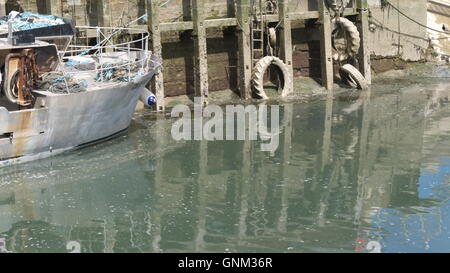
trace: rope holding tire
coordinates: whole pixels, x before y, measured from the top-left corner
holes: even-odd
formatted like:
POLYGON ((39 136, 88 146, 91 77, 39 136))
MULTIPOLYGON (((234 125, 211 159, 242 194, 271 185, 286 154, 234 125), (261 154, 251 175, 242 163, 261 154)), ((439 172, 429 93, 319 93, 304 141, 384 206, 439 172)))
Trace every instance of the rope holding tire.
POLYGON ((333 56, 333 60, 340 62, 344 61, 358 54, 361 40, 359 31, 358 31, 357 27, 353 22, 348 19, 344 17, 339 17, 332 19, 332 25, 336 26, 333 32, 336 32, 341 27, 345 31, 347 40, 347 46, 346 51, 342 53, 336 48, 334 39, 333 43, 333 50, 334 48, 333 56))
POLYGON ((343 82, 347 83, 349 85, 354 88, 363 89, 367 89, 368 87, 368 83, 364 76, 361 74, 359 70, 352 65, 350 64, 344 64, 340 69, 340 74, 343 82))
POLYGON ((292 80, 292 75, 290 75, 289 70, 286 64, 280 59, 274 56, 266 56, 259 60, 256 64, 253 71, 252 80, 253 88, 255 96, 261 99, 268 99, 268 97, 264 90, 264 75, 270 65, 275 65, 280 69, 284 83, 284 85, 281 93, 281 97, 285 97, 291 92, 290 88, 292 80))

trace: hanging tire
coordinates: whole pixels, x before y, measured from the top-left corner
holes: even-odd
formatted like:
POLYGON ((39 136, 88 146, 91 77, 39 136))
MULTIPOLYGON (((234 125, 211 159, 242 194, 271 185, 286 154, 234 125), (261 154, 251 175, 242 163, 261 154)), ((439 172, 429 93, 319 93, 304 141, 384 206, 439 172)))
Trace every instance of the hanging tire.
POLYGON ((266 56, 258 61, 254 68, 252 79, 253 88, 255 97, 262 99, 269 99, 264 90, 264 75, 270 65, 274 65, 280 69, 282 78, 283 88, 281 94, 282 98, 286 96, 291 92, 290 88, 292 80, 292 75, 290 75, 287 65, 280 59, 276 57, 272 56, 266 56))
POLYGON ((355 66, 348 64, 346 64, 341 67, 340 72, 341 78, 343 82, 349 85, 354 88, 363 89, 367 89, 368 85, 367 81, 363 75, 361 74, 359 70, 354 67, 355 66))
POLYGON ((336 33, 341 27, 345 31, 345 35, 344 39, 346 39, 347 45, 344 52, 340 52, 336 47, 336 41, 337 40, 333 39, 333 60, 336 61, 341 62, 349 59, 357 54, 358 54, 361 40, 359 31, 354 23, 348 19, 344 17, 337 17, 332 20, 332 24, 335 26, 333 32, 336 33))

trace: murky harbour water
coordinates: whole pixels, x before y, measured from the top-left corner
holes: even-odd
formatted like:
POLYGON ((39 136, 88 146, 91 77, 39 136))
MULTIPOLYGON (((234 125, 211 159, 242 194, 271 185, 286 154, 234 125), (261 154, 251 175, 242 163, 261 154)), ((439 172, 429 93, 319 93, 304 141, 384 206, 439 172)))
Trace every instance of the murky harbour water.
POLYGON ((128 135, 101 144, 40 161, 0 169, 0 251, 19 252, 353 252, 450 252, 450 106, 448 102, 450 81, 442 79, 394 80, 377 80, 369 93, 363 93, 359 98, 338 94, 335 100, 315 99, 308 103, 288 102, 280 104, 281 120, 280 146, 275 153, 261 152, 260 141, 174 141, 170 135, 173 119, 156 119, 149 113, 136 114, 128 135))

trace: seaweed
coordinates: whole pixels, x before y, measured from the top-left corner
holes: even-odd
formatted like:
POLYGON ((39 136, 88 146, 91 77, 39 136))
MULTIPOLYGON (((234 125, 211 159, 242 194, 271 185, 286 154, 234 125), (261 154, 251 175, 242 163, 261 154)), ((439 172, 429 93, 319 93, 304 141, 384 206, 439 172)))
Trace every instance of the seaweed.
POLYGON ((389 1, 387 0, 380 0, 381 9, 383 10, 390 5, 389 1))

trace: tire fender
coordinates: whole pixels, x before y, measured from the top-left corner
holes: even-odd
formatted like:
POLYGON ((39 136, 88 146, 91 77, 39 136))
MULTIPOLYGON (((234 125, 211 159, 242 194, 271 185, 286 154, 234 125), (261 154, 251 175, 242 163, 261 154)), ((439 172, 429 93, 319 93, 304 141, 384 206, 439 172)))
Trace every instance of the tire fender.
POLYGON ((285 97, 291 93, 290 87, 292 80, 292 75, 290 75, 287 65, 280 59, 276 57, 272 56, 266 56, 258 61, 255 66, 253 71, 252 80, 254 95, 261 99, 268 99, 268 97, 264 90, 264 75, 270 65, 274 65, 278 67, 281 71, 282 76, 284 81, 284 85, 281 93, 281 97, 285 97))
POLYGON ((359 31, 354 23, 348 19, 344 17, 337 17, 332 20, 332 25, 336 26, 332 29, 336 29, 337 26, 341 26, 345 31, 348 35, 350 41, 348 41, 348 46, 346 51, 343 55, 336 50, 333 50, 333 61, 344 61, 357 54, 358 54, 361 40, 359 31))
POLYGON ((351 87, 361 89, 367 89, 368 85, 367 81, 364 76, 360 73, 358 69, 357 69, 352 65, 350 64, 346 64, 341 67, 340 71, 341 77, 343 81, 344 82, 350 85, 351 87))

